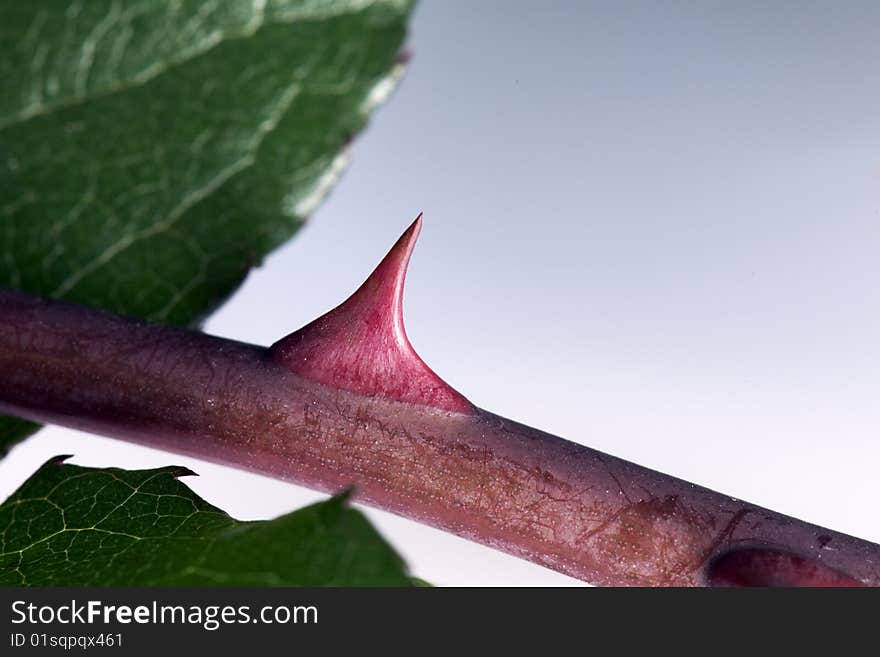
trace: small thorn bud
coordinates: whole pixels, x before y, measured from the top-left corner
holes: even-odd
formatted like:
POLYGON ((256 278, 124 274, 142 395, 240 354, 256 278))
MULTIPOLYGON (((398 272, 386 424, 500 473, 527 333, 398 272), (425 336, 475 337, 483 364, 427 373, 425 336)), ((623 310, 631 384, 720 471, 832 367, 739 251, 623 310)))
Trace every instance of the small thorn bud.
POLYGON ((862 583, 843 573, 837 571, 816 560, 776 547, 742 547, 730 551, 715 559, 708 567, 707 582, 710 586, 723 587, 861 587, 862 583))

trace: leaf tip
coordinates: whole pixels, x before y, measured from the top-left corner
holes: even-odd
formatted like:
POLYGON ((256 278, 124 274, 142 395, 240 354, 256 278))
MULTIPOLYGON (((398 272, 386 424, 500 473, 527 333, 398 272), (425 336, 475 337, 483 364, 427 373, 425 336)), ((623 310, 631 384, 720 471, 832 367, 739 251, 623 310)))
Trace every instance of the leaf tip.
POLYGON ((355 496, 357 492, 357 487, 353 484, 333 495, 333 499, 337 500, 341 505, 346 506, 350 503, 355 496))
POLYGON ((170 475, 175 479, 179 479, 183 477, 197 477, 200 475, 192 470, 186 467, 182 466, 172 466, 170 469, 170 475))
POLYGON ((413 51, 409 48, 405 47, 398 52, 395 58, 395 63, 404 66, 408 66, 412 59, 414 55, 413 51))

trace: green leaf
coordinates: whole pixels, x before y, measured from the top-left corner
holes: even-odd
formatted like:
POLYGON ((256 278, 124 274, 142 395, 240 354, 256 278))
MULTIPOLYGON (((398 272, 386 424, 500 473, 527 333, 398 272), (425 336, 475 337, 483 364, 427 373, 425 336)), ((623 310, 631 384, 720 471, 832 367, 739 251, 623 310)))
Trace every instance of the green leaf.
MULTIPOLYGON (((346 146, 404 71, 399 53, 412 3, 408 0, 233 0, 215 4, 196 0, 93 0, 66 4, 55 0, 0 3, 0 284, 67 299, 142 318, 195 326, 229 296, 267 253, 292 236, 337 179, 346 163, 346 146)), ((13 435, 16 427, 0 418, 0 435, 13 435)))
POLYGON ((347 506, 344 494, 269 521, 242 522, 234 519, 195 495, 178 477, 194 474, 180 467, 133 471, 81 467, 64 463, 61 456, 46 463, 0 507, 0 585, 63 586, 189 586, 212 585, 249 586, 413 586, 403 562, 360 512, 347 506))
POLYGON ((40 429, 40 425, 16 418, 0 416, 0 460, 4 457, 14 445, 33 433, 40 429))

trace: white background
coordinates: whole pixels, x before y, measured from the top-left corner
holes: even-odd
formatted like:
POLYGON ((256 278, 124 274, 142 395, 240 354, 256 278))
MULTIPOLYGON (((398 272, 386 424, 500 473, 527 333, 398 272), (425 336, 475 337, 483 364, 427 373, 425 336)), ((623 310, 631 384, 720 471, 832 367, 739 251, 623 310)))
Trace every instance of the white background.
MULTIPOLYGON (((880 542, 877 481, 880 373, 880 216, 880 8, 869 2, 528 3, 425 1, 418 9, 409 41, 415 56, 403 85, 354 146, 352 169, 298 237, 271 256, 205 328, 212 333, 266 345, 337 304, 357 286, 418 212, 425 211, 425 225, 411 265, 405 308, 409 335, 426 362, 478 405, 593 447, 834 529, 880 542)), ((75 453, 74 463, 138 468, 180 463, 202 474, 187 481, 200 495, 241 519, 269 518, 321 498, 308 490, 246 473, 54 427, 23 443, 0 466, 0 497, 10 494, 41 462, 58 453, 75 453)), ((414 573, 439 585, 577 585, 567 577, 382 512, 367 513, 407 558, 414 573)))

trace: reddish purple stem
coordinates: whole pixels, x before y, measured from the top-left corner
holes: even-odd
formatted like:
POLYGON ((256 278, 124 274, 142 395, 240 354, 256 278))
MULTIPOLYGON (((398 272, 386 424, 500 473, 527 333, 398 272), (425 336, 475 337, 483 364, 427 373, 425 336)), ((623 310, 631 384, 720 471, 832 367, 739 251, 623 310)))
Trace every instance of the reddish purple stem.
POLYGON ((597 584, 669 586, 718 585, 880 586, 880 546, 815 526, 636 465, 478 409, 442 381, 414 352, 403 329, 401 300, 406 267, 421 222, 418 218, 361 288, 342 305, 268 349, 175 328, 140 322, 91 309, 0 288, 0 410, 29 419, 82 429, 256 471, 331 493, 355 484, 358 500, 426 523, 597 584))

